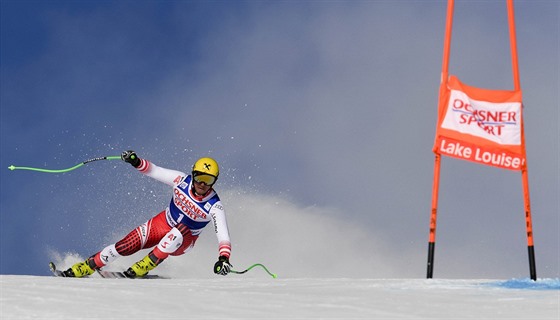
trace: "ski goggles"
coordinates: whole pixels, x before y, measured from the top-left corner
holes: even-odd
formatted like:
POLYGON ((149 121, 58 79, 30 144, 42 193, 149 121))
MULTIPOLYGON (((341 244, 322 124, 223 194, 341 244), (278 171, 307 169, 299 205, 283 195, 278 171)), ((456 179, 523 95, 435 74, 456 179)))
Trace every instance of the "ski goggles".
POLYGON ((193 180, 198 183, 205 183, 205 184, 210 186, 214 184, 216 182, 217 178, 214 176, 199 172, 193 172, 193 180))

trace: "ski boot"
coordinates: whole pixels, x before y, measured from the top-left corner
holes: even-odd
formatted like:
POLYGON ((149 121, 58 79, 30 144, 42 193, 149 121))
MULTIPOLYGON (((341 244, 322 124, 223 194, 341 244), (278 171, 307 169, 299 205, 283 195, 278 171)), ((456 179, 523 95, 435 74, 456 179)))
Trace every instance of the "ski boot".
POLYGON ((88 276, 94 273, 96 269, 100 268, 95 264, 94 257, 92 256, 84 261, 75 264, 70 268, 63 272, 65 277, 81 277, 88 276))
POLYGON ((148 255, 133 265, 124 272, 123 272, 126 277, 131 278, 139 278, 144 276, 148 274, 148 272, 154 269, 158 264, 152 260, 152 258, 148 255))

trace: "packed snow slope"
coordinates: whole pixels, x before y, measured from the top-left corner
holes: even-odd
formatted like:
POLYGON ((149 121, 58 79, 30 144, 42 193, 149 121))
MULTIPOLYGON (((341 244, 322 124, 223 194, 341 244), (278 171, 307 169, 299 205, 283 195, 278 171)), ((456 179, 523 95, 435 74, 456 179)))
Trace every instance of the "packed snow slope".
POLYGON ((232 275, 203 279, 159 279, 153 280, 103 279, 96 276, 86 279, 60 278, 45 276, 0 275, 0 319, 6 319, 257 319, 559 319, 560 279, 540 279, 536 282, 527 279, 495 280, 391 279, 303 278, 273 279, 263 274, 256 273, 252 275, 232 275))

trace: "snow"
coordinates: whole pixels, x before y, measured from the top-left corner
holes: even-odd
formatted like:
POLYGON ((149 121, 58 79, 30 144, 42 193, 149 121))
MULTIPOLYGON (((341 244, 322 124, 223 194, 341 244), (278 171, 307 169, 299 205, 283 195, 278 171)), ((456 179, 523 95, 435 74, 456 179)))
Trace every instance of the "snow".
POLYGON ((220 276, 203 279, 154 279, 146 280, 89 278, 85 279, 61 278, 45 276, 0 275, 0 319, 192 319, 560 319, 560 279, 539 279, 535 282, 528 279, 489 280, 409 279, 292 278, 272 278, 253 269, 253 274, 220 276))

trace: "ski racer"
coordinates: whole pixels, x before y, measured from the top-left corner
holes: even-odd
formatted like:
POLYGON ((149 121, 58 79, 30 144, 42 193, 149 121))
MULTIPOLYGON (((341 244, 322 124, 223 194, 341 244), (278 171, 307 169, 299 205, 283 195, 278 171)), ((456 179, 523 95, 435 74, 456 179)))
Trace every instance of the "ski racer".
POLYGON ((192 167, 191 175, 178 171, 160 167, 147 160, 139 158, 134 151, 128 150, 121 153, 121 159, 130 164, 142 173, 161 182, 173 187, 173 193, 169 206, 164 210, 133 230, 120 240, 106 247, 84 261, 75 264, 63 273, 68 277, 81 277, 89 275, 120 257, 132 255, 140 250, 154 247, 144 258, 134 264, 123 273, 130 278, 143 277, 166 259, 170 255, 175 256, 183 254, 193 247, 203 228, 212 220, 219 244, 219 257, 214 266, 214 273, 227 276, 231 267, 229 260, 231 249, 231 245, 225 212, 219 197, 213 188, 219 176, 219 168, 217 163, 214 159, 206 157, 197 160, 192 167))

